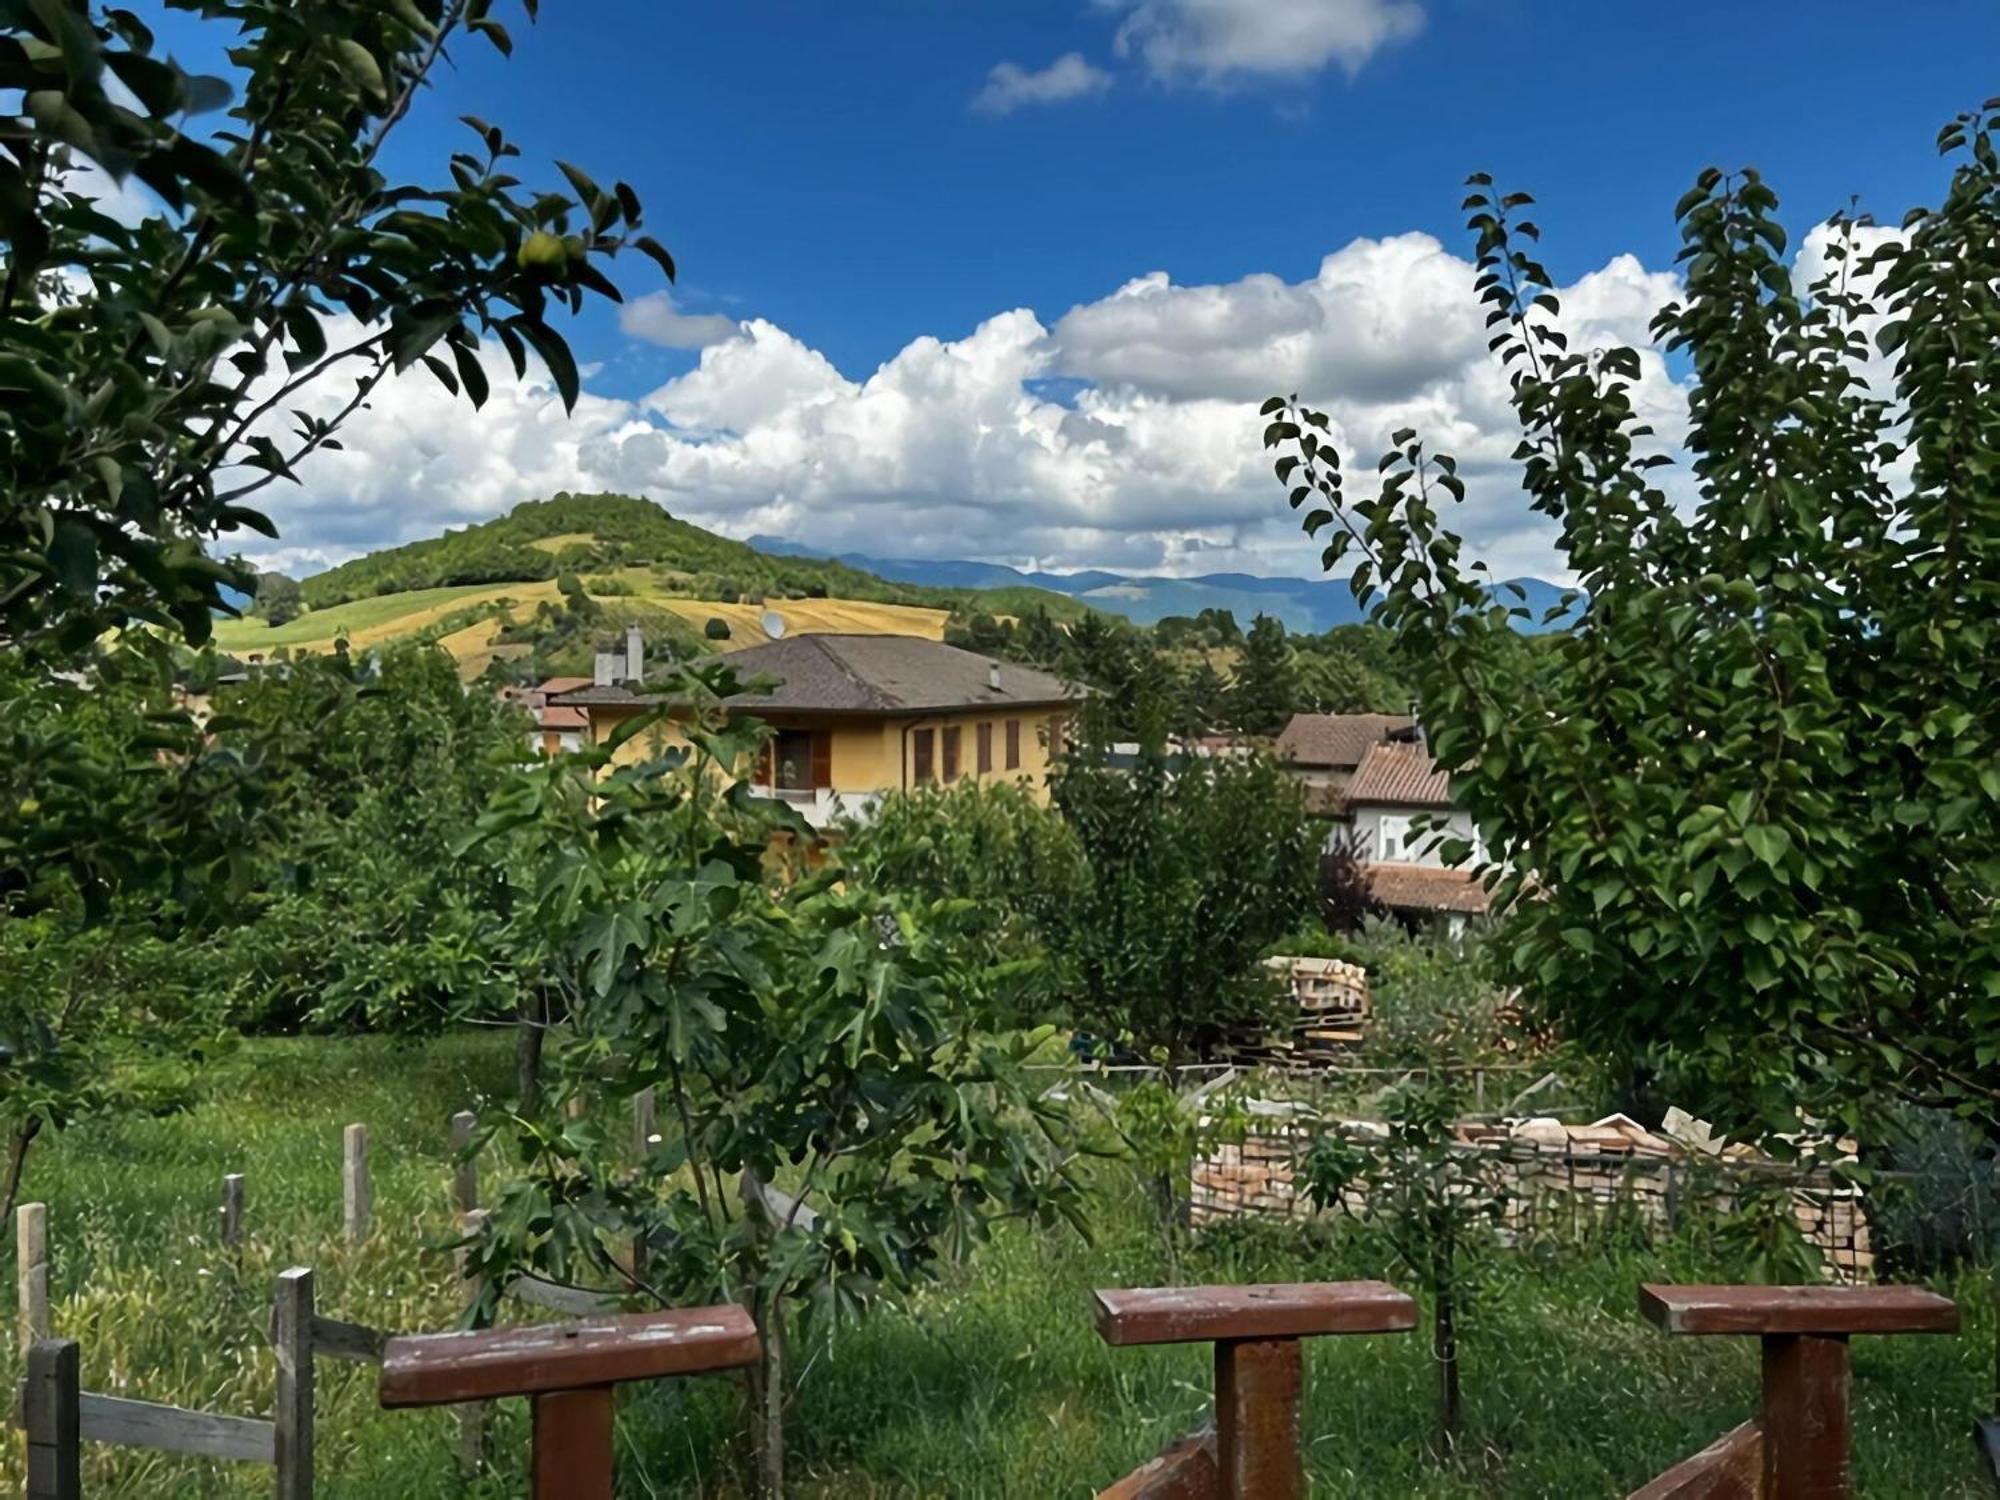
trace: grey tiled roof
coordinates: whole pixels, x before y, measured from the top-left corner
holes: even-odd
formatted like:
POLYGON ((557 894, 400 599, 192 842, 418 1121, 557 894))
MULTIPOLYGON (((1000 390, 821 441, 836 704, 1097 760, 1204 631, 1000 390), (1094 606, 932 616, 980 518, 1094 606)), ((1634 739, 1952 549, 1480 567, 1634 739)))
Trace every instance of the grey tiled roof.
MULTIPOLYGON (((772 688, 735 695, 728 704, 741 710, 890 715, 970 708, 1046 706, 1080 698, 1080 691, 1049 673, 1005 662, 931 640, 907 636, 817 633, 791 637, 727 654, 723 659, 742 679, 774 678, 772 688)), ((561 695, 555 702, 577 706, 649 706, 664 701, 663 695, 634 692, 629 684, 585 687, 561 695)))

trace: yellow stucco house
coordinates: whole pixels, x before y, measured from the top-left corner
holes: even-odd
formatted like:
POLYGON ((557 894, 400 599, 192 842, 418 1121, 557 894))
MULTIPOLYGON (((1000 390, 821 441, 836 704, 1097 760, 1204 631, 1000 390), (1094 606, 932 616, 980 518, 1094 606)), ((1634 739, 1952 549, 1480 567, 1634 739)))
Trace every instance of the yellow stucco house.
MULTIPOLYGON (((786 638, 729 654, 727 661, 742 679, 771 679, 772 687, 731 697, 728 706, 768 723, 774 734, 751 779, 798 808, 813 827, 827 827, 843 816, 865 818, 884 793, 964 780, 1023 782, 1039 790, 1081 691, 1049 673, 997 660, 936 641, 908 636, 818 633, 786 638)), ((642 646, 633 640, 622 654, 600 655, 594 683, 550 698, 551 705, 573 706, 587 715, 590 742, 601 743, 629 718, 667 701, 642 689, 642 646)), ((637 758, 651 752, 643 734, 621 746, 620 758, 637 758)))

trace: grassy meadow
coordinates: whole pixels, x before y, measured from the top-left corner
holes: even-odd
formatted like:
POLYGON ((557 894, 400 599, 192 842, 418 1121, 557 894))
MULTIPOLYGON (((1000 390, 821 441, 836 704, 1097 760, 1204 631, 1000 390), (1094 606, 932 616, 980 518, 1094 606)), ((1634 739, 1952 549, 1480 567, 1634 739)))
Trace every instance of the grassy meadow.
MULTIPOLYGON (((272 1278, 291 1263, 316 1267, 321 1312, 395 1329, 446 1328, 458 1314, 448 1260, 448 1115, 502 1096, 512 1067, 506 1034, 482 1032, 418 1043, 382 1038, 253 1040, 209 1069, 200 1099, 179 1115, 90 1119, 35 1147, 24 1196, 49 1203, 56 1330, 80 1340, 87 1389, 244 1414, 268 1413, 273 1377, 262 1330, 272 1278), (340 1243, 339 1134, 350 1120, 370 1126, 375 1206, 373 1237, 354 1250, 340 1243), (229 1170, 247 1174, 249 1243, 234 1257, 216 1246, 218 1180, 229 1170)), ((1108 1350, 1093 1335, 1087 1297, 1094 1287, 1170 1280, 1166 1252, 1131 1174, 1107 1165, 1094 1241, 1008 1229, 924 1292, 793 1356, 805 1373, 789 1426, 794 1494, 804 1497, 1087 1497, 1198 1419, 1210 1389, 1205 1348, 1108 1350)), ((1756 1353, 1751 1340, 1663 1338, 1635 1313, 1639 1279, 1730 1279, 1727 1257, 1696 1234, 1654 1250, 1618 1244, 1510 1254, 1493 1262, 1464 1334, 1469 1441, 1451 1469, 1424 1458, 1433 1370, 1420 1336, 1309 1343, 1307 1435, 1314 1494, 1332 1497, 1617 1497, 1751 1414, 1757 1395, 1756 1353)), ((1930 1500, 1986 1494, 1966 1431, 1989 1393, 1995 1331, 1985 1282, 1969 1276, 1953 1286, 1968 1314, 1961 1337, 1860 1340, 1854 1348, 1855 1432, 1862 1495, 1930 1500)), ((471 1485, 453 1472, 449 1413, 378 1411, 370 1369, 321 1361, 318 1400, 320 1493, 331 1498, 519 1495, 528 1438, 523 1403, 503 1403, 491 1443, 495 1471, 471 1485)), ((736 1495, 726 1473, 739 1397, 730 1380, 711 1379, 628 1389, 620 1409, 621 1485, 627 1496, 736 1495)), ((1213 1232, 1179 1255, 1179 1280, 1271 1280, 1396 1274, 1360 1242, 1305 1243, 1299 1231, 1264 1227, 1213 1232)), ((270 1471, 98 1448, 87 1455, 87 1492, 97 1497, 268 1495, 270 1471)), ((0 1453, 0 1490, 21 1485, 19 1440, 0 1453)), ((12 1331, 0 1358, 10 1383, 20 1372, 12 1331)))

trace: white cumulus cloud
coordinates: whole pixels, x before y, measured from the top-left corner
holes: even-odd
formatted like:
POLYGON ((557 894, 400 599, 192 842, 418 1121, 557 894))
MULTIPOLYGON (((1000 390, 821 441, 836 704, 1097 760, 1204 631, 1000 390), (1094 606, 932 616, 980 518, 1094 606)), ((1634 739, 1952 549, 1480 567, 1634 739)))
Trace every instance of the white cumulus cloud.
POLYGON ((619 327, 625 334, 665 347, 683 349, 701 349, 734 337, 739 330, 735 320, 720 314, 691 314, 679 309, 671 292, 660 290, 640 297, 622 306, 619 313, 619 327))
POLYGON ((1098 8, 1123 14, 1114 42, 1119 55, 1138 58, 1153 77, 1168 82, 1191 81, 1210 86, 1226 86, 1257 77, 1295 76, 1317 72, 1333 62, 1354 73, 1382 47, 1413 37, 1424 25, 1424 8, 1414 0, 1097 0, 1098 8))
POLYGON ((1100 93, 1111 87, 1111 76, 1074 51, 1062 55, 1040 70, 1028 70, 1010 61, 998 63, 990 70, 984 85, 972 99, 970 107, 979 114, 1006 115, 1024 106, 1063 102, 1100 93))
MULTIPOLYGON (((386 384, 344 435, 345 449, 308 460, 302 487, 266 491, 285 537, 263 557, 325 562, 498 513, 521 500, 563 489, 633 492, 725 534, 780 533, 827 548, 908 557, 969 557, 1061 568, 1316 574, 1317 547, 1301 536, 1261 448, 1257 402, 1272 392, 1293 392, 1330 413, 1332 437, 1360 494, 1391 431, 1410 425, 1459 460, 1471 494, 1452 519, 1500 574, 1555 574, 1548 524, 1526 511, 1511 453, 1518 439, 1504 372, 1489 353, 1471 263, 1422 233, 1349 242, 1296 282, 1266 273, 1227 283, 1183 285, 1155 271, 1047 320, 1026 307, 997 312, 958 337, 919 336, 872 372, 845 372, 796 334, 754 317, 703 350, 695 367, 634 402, 586 395, 568 419, 538 371, 516 381, 495 356, 493 400, 476 414, 416 372, 386 384)), ((1643 351, 1638 406, 1670 443, 1686 421, 1683 391, 1646 338, 1651 315, 1677 291, 1675 278, 1620 255, 1561 290, 1564 326, 1580 349, 1625 342, 1643 351)))

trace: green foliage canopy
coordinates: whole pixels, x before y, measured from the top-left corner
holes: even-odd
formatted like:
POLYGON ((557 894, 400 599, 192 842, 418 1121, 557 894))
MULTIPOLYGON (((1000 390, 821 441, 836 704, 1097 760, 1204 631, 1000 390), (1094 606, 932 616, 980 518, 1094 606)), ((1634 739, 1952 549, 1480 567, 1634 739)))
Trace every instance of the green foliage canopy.
POLYGON ((1946 127, 1939 144, 1956 162, 1941 206, 1916 210, 1871 254, 1853 222, 1837 221, 1830 274, 1803 292, 1786 263, 1776 195, 1755 172, 1706 171, 1678 204, 1685 294, 1656 318, 1655 334, 1693 369, 1687 436, 1695 503, 1677 508, 1656 475, 1667 459, 1634 411, 1635 351, 1569 349, 1521 194, 1499 195, 1481 175, 1467 200, 1493 345, 1510 371, 1525 486, 1585 596, 1572 629, 1549 639, 1526 674, 1510 652, 1509 610, 1492 603, 1439 509, 1464 493, 1454 460, 1399 432, 1374 496, 1349 498, 1321 416, 1274 397, 1265 440, 1310 534, 1332 529, 1326 565, 1358 555, 1353 588, 1383 592, 1380 614, 1417 678, 1434 750, 1506 871, 1497 890, 1513 915, 1496 960, 1532 1003, 1588 1047, 1657 1062, 1711 1086, 1704 1107, 1776 1131, 1796 1129, 1799 1110, 1852 1127, 1872 1099, 1894 1095, 1956 1109, 2000 1127, 2000 418, 2000 162, 1994 102, 1946 127), (1870 335, 1895 368, 1893 393, 1865 383, 1870 335))
POLYGON ((1073 1023, 1132 1041, 1174 1063, 1194 1061, 1233 1024, 1262 1018, 1272 1003, 1273 987, 1261 964, 1262 954, 1312 910, 1315 837, 1297 783, 1267 756, 1169 755, 1158 732, 1141 742, 1135 766, 1113 763, 1103 724, 1085 727, 1051 775, 1051 793, 1082 849, 1083 876, 1051 920, 1050 946, 1062 957, 1073 1023))

